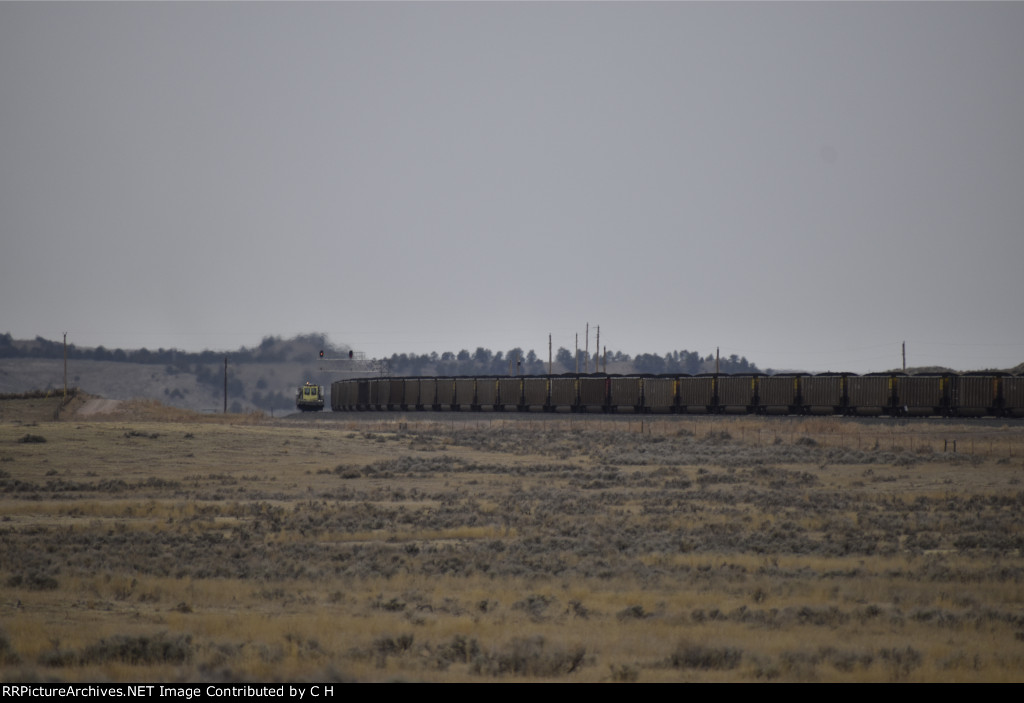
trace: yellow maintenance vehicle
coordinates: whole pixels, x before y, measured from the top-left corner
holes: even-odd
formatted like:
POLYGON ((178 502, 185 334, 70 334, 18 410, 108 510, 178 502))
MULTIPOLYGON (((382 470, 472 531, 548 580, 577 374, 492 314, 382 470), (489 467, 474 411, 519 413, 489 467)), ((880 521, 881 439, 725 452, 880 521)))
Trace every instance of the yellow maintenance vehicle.
POLYGON ((313 412, 322 411, 324 407, 324 392, 323 387, 311 384, 307 381, 304 385, 299 387, 296 402, 297 408, 301 411, 306 412, 308 411, 313 412))

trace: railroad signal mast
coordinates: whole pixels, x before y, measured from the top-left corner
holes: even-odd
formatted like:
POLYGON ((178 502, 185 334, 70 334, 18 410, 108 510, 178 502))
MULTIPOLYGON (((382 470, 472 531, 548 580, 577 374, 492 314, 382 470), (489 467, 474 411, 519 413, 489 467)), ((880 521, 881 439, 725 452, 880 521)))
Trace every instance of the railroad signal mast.
POLYGON ((368 377, 375 376, 382 377, 390 375, 387 359, 367 359, 365 353, 349 350, 345 356, 334 358, 326 357, 322 349, 319 353, 319 359, 321 363, 320 371, 335 374, 342 374, 345 378, 368 377))

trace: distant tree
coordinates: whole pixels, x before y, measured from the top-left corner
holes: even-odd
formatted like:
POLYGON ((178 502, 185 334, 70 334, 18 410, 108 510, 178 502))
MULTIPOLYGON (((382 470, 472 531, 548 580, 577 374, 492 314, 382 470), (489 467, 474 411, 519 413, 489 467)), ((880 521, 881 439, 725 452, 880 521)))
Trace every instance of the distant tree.
POLYGON ((404 372, 404 375, 415 376, 422 375, 423 373, 424 359, 429 360, 429 358, 425 356, 420 356, 410 355, 409 365, 404 372))
POLYGON ((683 360, 681 366, 682 372, 690 374, 698 374, 700 370, 701 361, 699 353, 695 352, 691 352, 684 350, 682 353, 683 360))
POLYGON ((568 349, 561 347, 556 351, 555 361, 566 370, 570 371, 575 370, 575 366, 572 353, 568 349))
POLYGON ((195 370, 196 383, 203 385, 216 387, 220 382, 220 378, 214 368, 204 364, 197 364, 195 370))
POLYGON ((503 352, 499 351, 495 352, 489 368, 490 373, 497 375, 507 375, 509 372, 509 360, 504 358, 503 352))
POLYGON ((656 374, 664 372, 665 364, 663 359, 656 354, 642 354, 635 357, 633 364, 635 372, 644 373, 656 374))
POLYGON ((18 356, 18 350, 14 343, 13 337, 10 333, 6 333, 0 336, 0 357, 6 358, 18 356))
POLYGON ((260 361, 270 363, 284 361, 286 352, 281 337, 267 336, 261 340, 256 356, 260 361))
POLYGON ((483 367, 489 366, 492 356, 492 352, 489 350, 479 346, 473 354, 473 360, 478 364, 483 367))

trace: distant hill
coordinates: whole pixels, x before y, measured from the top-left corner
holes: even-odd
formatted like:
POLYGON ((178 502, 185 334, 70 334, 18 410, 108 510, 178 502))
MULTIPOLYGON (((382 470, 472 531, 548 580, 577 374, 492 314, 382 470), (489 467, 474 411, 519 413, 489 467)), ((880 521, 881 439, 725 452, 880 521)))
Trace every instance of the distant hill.
MULTIPOLYGON (((172 366, 109 361, 68 360, 68 385, 78 387, 87 393, 105 398, 128 400, 135 398, 154 398, 167 405, 204 412, 221 412, 224 404, 224 366, 222 357, 219 364, 194 364, 186 371, 172 366)), ((276 414, 295 411, 295 389, 306 381, 328 386, 333 379, 329 373, 320 372, 315 362, 304 363, 290 362, 228 364, 228 407, 234 412, 243 412, 257 409, 276 414)), ((0 394, 23 392, 29 390, 50 390, 59 395, 63 390, 64 360, 46 359, 0 359, 0 394)))
MULTIPOLYGON (((189 352, 177 349, 163 349, 151 350, 144 348, 135 350, 109 349, 103 346, 93 347, 79 347, 72 343, 67 345, 66 353, 67 359, 80 360, 130 362, 146 364, 168 364, 184 369, 188 364, 205 363, 218 363, 227 355, 236 363, 262 362, 271 363, 316 359, 321 350, 327 356, 341 357, 349 352, 348 345, 336 345, 325 343, 325 334, 305 334, 286 339, 274 336, 265 337, 258 346, 250 348, 243 347, 229 351, 213 351, 189 352)), ((32 340, 17 340, 8 333, 0 335, 0 358, 64 359, 65 349, 62 341, 48 340, 38 336, 32 340)))
MULTIPOLYGON (((78 387, 87 393, 111 399, 153 398, 168 405, 204 412, 223 411, 225 378, 224 359, 228 357, 227 392, 229 411, 242 412, 256 409, 274 413, 294 410, 296 388, 306 381, 328 387, 335 374, 321 371, 320 350, 328 357, 341 357, 348 354, 348 346, 324 345, 325 334, 309 334, 286 339, 269 335, 255 348, 241 348, 230 352, 216 351, 188 352, 176 349, 140 350, 108 349, 104 347, 84 348, 68 345, 68 385, 78 387)), ((0 393, 18 393, 30 390, 62 390, 64 382, 64 344, 38 337, 33 340, 16 340, 8 333, 0 336, 0 393)))

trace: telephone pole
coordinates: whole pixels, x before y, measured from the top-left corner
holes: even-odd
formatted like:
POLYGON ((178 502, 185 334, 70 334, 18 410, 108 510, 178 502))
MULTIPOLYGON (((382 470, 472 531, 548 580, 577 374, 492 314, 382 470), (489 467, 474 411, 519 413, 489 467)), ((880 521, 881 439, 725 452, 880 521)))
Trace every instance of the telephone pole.
POLYGON ((65 332, 63 337, 64 343, 63 347, 64 359, 64 382, 63 403, 67 403, 67 332, 65 332))
POLYGON ((587 322, 585 329, 586 333, 585 348, 585 364, 584 373, 589 373, 589 322, 587 322))

